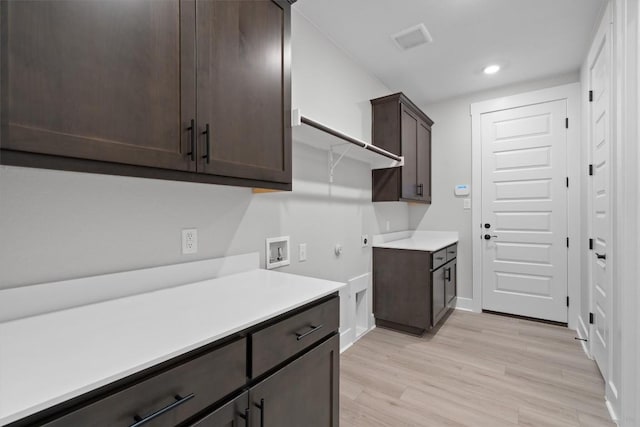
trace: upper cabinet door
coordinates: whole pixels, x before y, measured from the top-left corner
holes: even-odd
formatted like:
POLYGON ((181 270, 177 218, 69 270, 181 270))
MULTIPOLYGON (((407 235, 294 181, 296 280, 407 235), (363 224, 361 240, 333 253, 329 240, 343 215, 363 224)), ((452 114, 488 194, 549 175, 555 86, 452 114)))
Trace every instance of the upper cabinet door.
POLYGON ((417 173, 418 199, 427 203, 431 202, 431 127, 425 123, 421 121, 418 123, 417 142, 417 173))
POLYGON ((285 183, 291 183, 290 70, 290 5, 285 1, 261 0, 245 1, 241 0, 219 1, 196 0, 197 77, 197 101, 199 141, 199 171, 216 175, 285 183))
POLYGON ((195 170, 195 161, 191 161, 189 125, 195 114, 195 54, 193 37, 182 37, 183 32, 193 34, 194 11, 187 8, 178 0, 116 0, 100 1, 64 0, 46 1, 2 1, 0 13, 2 20, 2 149, 181 170, 195 170))
POLYGON ((402 107, 401 126, 401 144, 402 154, 405 159, 405 163, 402 169, 402 193, 401 197, 404 199, 419 199, 419 189, 417 179, 417 170, 416 166, 418 129, 419 125, 418 118, 408 109, 402 107))

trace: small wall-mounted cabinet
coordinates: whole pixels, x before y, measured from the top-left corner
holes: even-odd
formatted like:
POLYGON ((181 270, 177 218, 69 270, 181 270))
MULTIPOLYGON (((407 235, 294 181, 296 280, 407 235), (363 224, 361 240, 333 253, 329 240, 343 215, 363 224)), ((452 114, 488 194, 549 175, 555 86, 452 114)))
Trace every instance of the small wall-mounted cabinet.
POLYGON ((431 203, 431 128, 433 121, 405 96, 401 93, 387 96, 371 100, 372 108, 372 139, 374 145, 404 157, 404 166, 397 168, 380 169, 372 171, 373 189, 372 198, 373 202, 390 201, 405 201, 423 203, 431 203))
POLYGON ((373 247, 373 268, 374 314, 377 326, 385 327, 419 335, 437 325, 449 310, 454 307, 456 294, 456 281, 457 243, 435 252, 373 247))
POLYGON ((284 0, 242 1, 174 0, 96 1, 68 0, 41 2, 4 0, 0 3, 2 56, 2 163, 23 166, 280 189, 291 189, 290 64, 290 2, 284 0))

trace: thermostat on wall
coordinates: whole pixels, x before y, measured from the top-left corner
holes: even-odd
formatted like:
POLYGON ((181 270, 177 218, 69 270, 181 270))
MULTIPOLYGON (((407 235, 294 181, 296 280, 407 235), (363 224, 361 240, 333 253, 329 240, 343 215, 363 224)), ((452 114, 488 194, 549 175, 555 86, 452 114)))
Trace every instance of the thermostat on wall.
POLYGON ((454 194, 457 196, 468 196, 470 192, 470 188, 469 185, 465 184, 460 184, 462 185, 456 185, 454 190, 454 194))

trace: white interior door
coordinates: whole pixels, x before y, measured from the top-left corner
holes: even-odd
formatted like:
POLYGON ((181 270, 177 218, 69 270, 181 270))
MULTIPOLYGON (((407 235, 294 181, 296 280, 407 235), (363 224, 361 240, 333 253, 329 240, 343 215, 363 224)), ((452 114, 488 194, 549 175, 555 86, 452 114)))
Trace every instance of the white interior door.
POLYGON ((590 75, 592 98, 590 119, 591 133, 590 143, 591 147, 593 175, 590 188, 591 206, 590 216, 593 242, 592 256, 590 260, 591 278, 592 311, 594 315, 594 322, 591 333, 592 353, 604 377, 607 378, 607 372, 609 333, 609 306, 611 275, 606 265, 611 261, 610 250, 611 246, 610 237, 611 222, 610 217, 610 102, 610 87, 609 49, 608 36, 602 38, 596 54, 590 66, 590 75))
POLYGON ((482 309, 567 323, 567 192, 566 181, 567 161, 566 157, 567 131, 566 127, 567 105, 564 99, 481 114, 482 176, 482 247, 482 309))

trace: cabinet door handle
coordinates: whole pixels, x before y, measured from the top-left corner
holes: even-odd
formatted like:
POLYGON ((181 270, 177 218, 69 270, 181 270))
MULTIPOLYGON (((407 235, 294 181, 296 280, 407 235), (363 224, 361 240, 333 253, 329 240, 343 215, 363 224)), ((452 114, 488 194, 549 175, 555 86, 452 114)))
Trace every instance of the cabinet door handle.
POLYGON ((135 415, 134 418, 135 423, 130 425, 130 427, 138 427, 143 425, 168 412, 176 408, 191 399, 195 397, 194 392, 184 397, 179 396, 181 395, 174 395, 176 401, 158 410, 143 418, 138 415, 135 415))
POLYGON ((317 331, 322 328, 323 328, 323 324, 316 326, 311 326, 311 329, 305 333, 300 333, 296 332, 297 341, 299 341, 306 337, 307 336, 317 331))
POLYGON ((264 410, 265 408, 264 399, 261 399, 259 404, 254 403, 254 404, 260 411, 260 427, 264 427, 264 410))
POLYGON ((600 254, 596 253, 596 255, 597 259, 601 259, 606 260, 606 254, 600 254))
POLYGON ((423 184, 419 184, 417 185, 416 194, 419 196, 423 196, 423 184))
POLYGON ((445 280, 447 281, 451 280, 451 268, 445 268, 444 273, 445 271, 445 280))
POLYGON ((186 154, 190 156, 191 160, 191 161, 195 161, 195 141, 196 137, 195 120, 191 118, 190 122, 190 126, 186 129, 191 132, 190 133, 190 151, 186 154))
POLYGON ((244 411, 244 413, 239 414, 240 418, 242 418, 245 422, 245 427, 249 427, 249 417, 250 409, 248 408, 247 407, 244 411))
POLYGON ((206 135, 206 140, 205 145, 206 143, 205 150, 205 155, 201 156, 205 159, 206 159, 206 163, 209 164, 210 162, 210 125, 207 123, 205 126, 205 131, 203 131, 203 135, 206 135))

